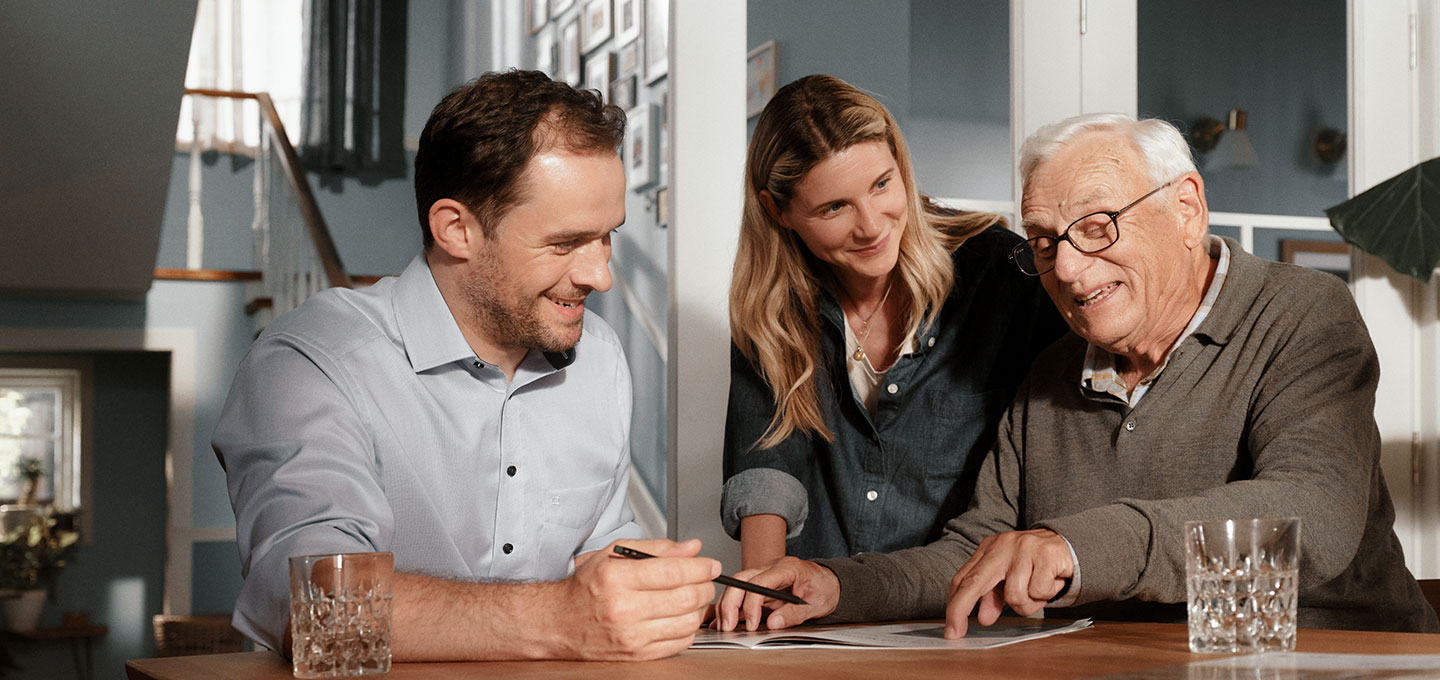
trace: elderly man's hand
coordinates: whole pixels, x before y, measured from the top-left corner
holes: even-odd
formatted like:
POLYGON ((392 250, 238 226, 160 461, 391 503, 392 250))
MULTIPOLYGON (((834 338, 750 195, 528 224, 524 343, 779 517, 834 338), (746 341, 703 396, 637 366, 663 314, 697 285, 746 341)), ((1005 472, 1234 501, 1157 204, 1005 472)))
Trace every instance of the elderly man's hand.
POLYGON ((965 636, 969 613, 979 604, 978 619, 982 626, 993 624, 1007 604, 1019 614, 1029 616, 1041 610, 1047 601, 1061 592, 1074 570, 1069 547, 1064 538, 1047 528, 1027 531, 1010 531, 985 538, 972 556, 953 577, 947 606, 945 636, 948 640, 965 636))
POLYGON ((762 621, 768 629, 786 628, 833 612, 837 606, 840 588, 838 579, 832 571, 815 563, 786 556, 761 569, 754 569, 737 572, 735 578, 772 589, 781 590, 789 587, 792 593, 807 601, 806 605, 789 604, 735 588, 727 588, 716 606, 716 619, 719 629, 725 631, 734 630, 742 618, 750 631, 758 630, 762 621), (767 617, 765 611, 773 608, 767 617))

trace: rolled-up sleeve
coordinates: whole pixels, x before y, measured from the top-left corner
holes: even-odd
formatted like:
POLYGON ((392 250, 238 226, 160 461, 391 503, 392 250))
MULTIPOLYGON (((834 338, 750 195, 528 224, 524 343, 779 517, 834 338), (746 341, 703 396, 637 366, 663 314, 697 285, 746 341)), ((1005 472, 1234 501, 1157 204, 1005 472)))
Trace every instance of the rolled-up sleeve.
POLYGON ((722 492, 722 523, 726 532, 733 538, 739 539, 740 519, 752 515, 771 514, 781 516, 787 523, 787 539, 793 538, 801 532, 808 514, 808 501, 805 488, 795 477, 785 472, 770 468, 756 467, 742 471, 726 481, 722 492))
POLYGON ((233 623, 242 633, 273 649, 279 649, 289 618, 289 556, 307 554, 387 550, 393 535, 393 516, 379 480, 373 443, 365 427, 365 405, 356 403, 346 377, 322 353, 291 336, 273 335, 259 341, 241 364, 211 443, 226 470, 228 490, 233 507, 244 582, 237 600, 233 623))
POLYGON ((787 522, 787 539, 799 536, 809 512, 807 482, 811 444, 809 437, 797 431, 773 447, 764 450, 757 446, 774 415, 774 401, 769 387, 747 359, 731 344, 731 379, 726 422, 723 459, 725 478, 721 504, 722 525, 731 537, 739 539, 740 520, 750 515, 773 514, 782 517, 787 522))

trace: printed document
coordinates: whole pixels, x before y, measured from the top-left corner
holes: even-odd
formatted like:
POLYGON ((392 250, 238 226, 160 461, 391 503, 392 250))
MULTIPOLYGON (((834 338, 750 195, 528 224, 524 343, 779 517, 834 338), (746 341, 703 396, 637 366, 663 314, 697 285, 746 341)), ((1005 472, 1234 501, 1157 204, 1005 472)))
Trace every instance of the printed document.
POLYGON ((859 626, 824 626, 757 632, 701 630, 691 649, 720 649, 841 648, 900 649, 987 649, 1084 629, 1091 625, 1089 618, 1076 621, 1050 621, 1038 620, 1034 623, 1003 623, 990 626, 982 626, 972 622, 965 637, 947 641, 943 636, 944 624, 936 622, 878 624, 859 626))

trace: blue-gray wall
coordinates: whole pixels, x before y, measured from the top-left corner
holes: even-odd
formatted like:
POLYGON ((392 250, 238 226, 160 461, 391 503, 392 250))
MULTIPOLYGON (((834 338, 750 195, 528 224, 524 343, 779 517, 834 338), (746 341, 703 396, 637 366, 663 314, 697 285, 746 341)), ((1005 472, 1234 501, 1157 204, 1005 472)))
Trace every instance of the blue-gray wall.
POLYGON ((862 0, 790 0, 783 2, 752 0, 748 6, 748 42, 752 48, 771 40, 778 43, 781 85, 813 73, 832 74, 875 96, 892 112, 906 137, 921 191, 940 197, 1009 200, 1011 195, 1009 112, 1009 3, 1005 0, 917 0, 881 2, 862 0))
POLYGON ((1346 162, 1326 166, 1316 158, 1311 146, 1316 132, 1325 126, 1345 131, 1347 123, 1346 13, 1344 0, 1275 0, 1259 3, 1242 0, 1216 0, 1200 3, 1178 0, 1146 0, 1138 4, 1138 104, 1141 115, 1165 118, 1185 130, 1200 116, 1223 120, 1228 109, 1239 108, 1248 111, 1247 132, 1261 161, 1257 168, 1210 169, 1200 160, 1211 211, 1323 216, 1323 210, 1347 198, 1346 162))

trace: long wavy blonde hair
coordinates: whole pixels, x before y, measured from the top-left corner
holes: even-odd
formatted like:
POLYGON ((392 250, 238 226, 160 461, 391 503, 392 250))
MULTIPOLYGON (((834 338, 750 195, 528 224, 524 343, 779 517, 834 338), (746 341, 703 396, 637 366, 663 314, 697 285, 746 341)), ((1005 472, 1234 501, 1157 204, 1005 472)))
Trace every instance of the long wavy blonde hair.
POLYGON ((760 191, 768 191, 779 213, 787 211, 797 185, 816 164, 860 142, 884 141, 896 160, 906 194, 907 207, 897 262, 896 290, 902 299, 904 326, 910 336, 934 321, 954 281, 950 253, 971 236, 1005 220, 996 214, 947 210, 924 198, 916 188, 909 151, 894 118, 875 98, 833 76, 811 74, 779 89, 760 115, 748 149, 741 230, 730 295, 730 325, 733 342, 769 385, 776 408, 767 429, 755 446, 763 450, 775 446, 797 430, 832 441, 835 437, 822 416, 816 384, 820 345, 818 293, 822 287, 836 285, 832 274, 795 233, 773 220, 760 201, 760 191))

